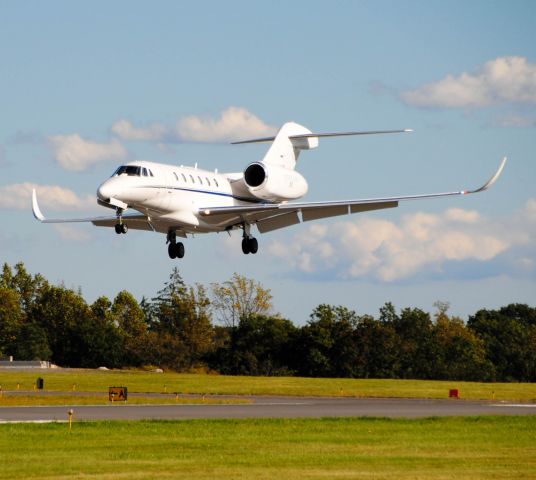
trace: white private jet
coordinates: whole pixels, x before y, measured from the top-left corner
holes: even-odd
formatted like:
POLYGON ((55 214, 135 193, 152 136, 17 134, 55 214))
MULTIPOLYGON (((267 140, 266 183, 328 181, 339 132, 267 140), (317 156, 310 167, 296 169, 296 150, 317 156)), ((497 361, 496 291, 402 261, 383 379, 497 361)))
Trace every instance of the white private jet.
POLYGON ((317 147, 320 137, 410 132, 407 130, 325 133, 314 133, 299 124, 290 122, 283 125, 276 136, 236 142, 234 144, 273 142, 262 160, 252 163, 239 173, 221 173, 189 167, 137 161, 120 166, 97 190, 97 204, 115 209, 115 216, 72 219, 46 219, 39 208, 36 191, 33 190, 32 206, 35 218, 44 223, 91 222, 97 226, 114 227, 117 234, 125 234, 130 229, 155 231, 166 234, 169 258, 182 258, 185 252, 183 243, 177 241, 177 237, 186 238, 188 234, 230 231, 236 229, 243 229, 242 250, 244 254, 255 254, 258 250, 258 243, 251 233, 251 226, 256 225, 259 232, 264 233, 308 221, 340 215, 397 207, 399 201, 461 195, 480 192, 489 188, 500 175, 506 162, 505 157, 493 177, 480 188, 451 192, 393 197, 320 202, 288 202, 303 197, 309 188, 306 180, 295 168, 300 152, 317 147))

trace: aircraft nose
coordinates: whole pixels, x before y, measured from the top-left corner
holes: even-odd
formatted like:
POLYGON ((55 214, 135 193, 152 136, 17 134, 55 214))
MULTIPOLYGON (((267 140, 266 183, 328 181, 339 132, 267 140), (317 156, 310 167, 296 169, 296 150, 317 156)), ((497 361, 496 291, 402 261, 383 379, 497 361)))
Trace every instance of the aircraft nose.
POLYGON ((97 190, 97 196, 100 200, 107 201, 113 196, 112 193, 112 189, 108 182, 103 182, 105 183, 101 184, 97 190))

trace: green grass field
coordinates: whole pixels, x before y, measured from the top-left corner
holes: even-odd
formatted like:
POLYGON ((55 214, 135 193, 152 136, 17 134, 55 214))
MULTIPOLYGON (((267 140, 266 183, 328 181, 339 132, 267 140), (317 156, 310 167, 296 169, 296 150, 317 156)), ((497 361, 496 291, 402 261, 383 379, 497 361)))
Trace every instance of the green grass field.
POLYGON ((37 376, 43 377, 45 382, 45 390, 69 391, 74 388, 78 391, 95 392, 107 392, 109 386, 127 386, 130 392, 171 392, 205 394, 235 394, 317 396, 397 397, 438 398, 447 398, 449 389, 458 387, 462 399, 536 401, 536 383, 485 383, 450 381, 383 380, 365 379, 318 379, 294 377, 238 377, 218 375, 165 373, 161 374, 135 371, 94 371, 74 370, 48 371, 0 371, 0 385, 3 390, 17 390, 17 384, 21 390, 32 390, 37 376))
POLYGON ((536 416, 516 417, 439 418, 414 420, 394 419, 323 419, 155 421, 74 423, 71 434, 67 424, 22 424, 0 425, 0 475, 2 479, 64 479, 69 478, 128 479, 160 478, 233 479, 514 479, 536 479, 536 416))

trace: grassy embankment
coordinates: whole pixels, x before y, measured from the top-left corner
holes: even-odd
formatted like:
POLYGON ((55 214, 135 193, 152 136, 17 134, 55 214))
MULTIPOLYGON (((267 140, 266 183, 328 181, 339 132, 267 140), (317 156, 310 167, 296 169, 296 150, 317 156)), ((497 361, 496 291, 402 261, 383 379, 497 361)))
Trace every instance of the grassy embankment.
POLYGON ((165 478, 302 479, 338 478, 413 479, 470 479, 517 478, 525 480, 536 477, 536 416, 519 417, 436 418, 415 420, 393 419, 198 420, 188 421, 94 422, 74 423, 71 434, 66 424, 22 424, 0 425, 0 472, 3 479, 39 478, 44 479, 76 478, 117 479, 165 478))
MULTIPOLYGON (((96 392, 95 397, 106 394, 109 386, 127 386, 130 392, 209 394, 249 395, 339 396, 378 397, 447 398, 449 389, 458 388, 463 399, 478 400, 487 400, 536 401, 536 384, 518 383, 486 383, 451 381, 382 380, 368 379, 318 379, 294 377, 240 377, 213 375, 165 373, 161 374, 136 371, 106 371, 72 370, 50 371, 0 371, 0 385, 3 391, 14 390, 32 390, 37 376, 44 378, 45 390, 69 392, 74 389, 78 392, 96 392)), ((11 398, 4 394, 3 399, 11 398)))

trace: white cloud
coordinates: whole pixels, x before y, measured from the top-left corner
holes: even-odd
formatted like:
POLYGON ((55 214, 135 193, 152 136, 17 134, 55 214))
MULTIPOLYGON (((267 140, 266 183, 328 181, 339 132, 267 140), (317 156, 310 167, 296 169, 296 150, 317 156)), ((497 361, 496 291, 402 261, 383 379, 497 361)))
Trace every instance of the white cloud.
POLYGON ((449 75, 445 78, 402 93, 401 98, 410 105, 421 107, 476 108, 507 103, 532 104, 536 103, 536 64, 529 63, 525 57, 515 56, 501 57, 487 62, 472 73, 463 73, 457 76, 449 75))
POLYGON ((160 141, 168 134, 169 129, 163 125, 158 123, 155 123, 145 127, 135 127, 129 120, 122 119, 112 124, 112 132, 119 137, 125 140, 150 141, 160 141))
POLYGON ((477 223, 480 219, 480 215, 477 211, 471 210, 465 210, 458 208, 453 208, 446 211, 445 214, 446 218, 449 220, 467 223, 477 223))
POLYGON ((72 134, 70 135, 63 135, 51 136, 48 139, 53 150, 56 161, 65 169, 75 171, 81 171, 96 163, 113 160, 120 160, 127 157, 127 150, 116 138, 107 143, 100 143, 84 139, 78 134, 72 134))
POLYGON ((190 142, 209 143, 230 142, 236 140, 270 136, 276 134, 277 128, 264 122, 258 117, 243 107, 229 107, 221 113, 218 118, 207 116, 191 115, 178 120, 175 125, 167 126, 161 123, 154 123, 144 127, 137 127, 128 120, 124 119, 119 120, 112 125, 112 132, 123 140, 133 140, 159 142, 160 147, 164 142, 190 142))
POLYGON ((265 123, 256 116, 244 108, 231 106, 222 112, 219 118, 215 119, 210 117, 190 116, 184 118, 178 121, 175 130, 177 136, 181 141, 204 142, 214 143, 219 142, 227 142, 236 140, 275 135, 276 128, 265 123))
POLYGON ((123 119, 113 123, 112 132, 120 138, 126 140, 150 141, 159 142, 159 149, 168 142, 188 142, 211 143, 228 142, 241 139, 246 139, 273 135, 278 131, 276 127, 267 124, 243 107, 230 106, 217 117, 191 115, 178 120, 175 125, 167 126, 161 123, 156 123, 143 127, 134 126, 130 121, 123 119))
POLYGON ((41 185, 27 182, 23 183, 1 186, 0 189, 0 208, 5 209, 31 210, 31 204, 32 190, 36 189, 40 206, 56 210, 67 210, 84 209, 95 205, 95 198, 90 196, 81 198, 72 191, 58 186, 50 185, 41 185))
POLYGON ((101 143, 82 138, 79 134, 48 136, 48 141, 53 151, 54 156, 59 165, 68 170, 75 171, 82 171, 94 164, 100 162, 125 159, 129 154, 118 138, 125 140, 156 142, 157 148, 168 152, 170 143, 183 142, 215 143, 274 135, 277 129, 273 126, 267 124, 259 118, 244 108, 231 106, 222 112, 218 118, 195 116, 187 116, 177 121, 175 125, 167 126, 161 123, 155 123, 145 126, 136 126, 127 119, 118 120, 111 126, 111 131, 117 138, 112 138, 109 142, 101 143))
POLYGON ((276 241, 267 246, 269 253, 284 260, 291 268, 309 275, 334 275, 339 278, 365 278, 389 282, 411 277, 420 274, 427 274, 444 271, 453 262, 490 262, 506 254, 513 269, 522 265, 524 269, 534 266, 534 262, 526 261, 536 255, 536 199, 530 199, 522 210, 515 215, 492 221, 474 211, 459 209, 450 209, 440 214, 415 213, 403 216, 398 223, 379 219, 362 217, 354 221, 338 222, 329 227, 322 224, 311 225, 288 242, 276 241))

